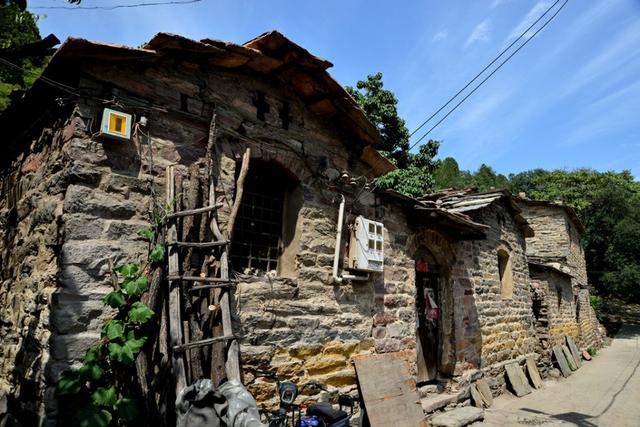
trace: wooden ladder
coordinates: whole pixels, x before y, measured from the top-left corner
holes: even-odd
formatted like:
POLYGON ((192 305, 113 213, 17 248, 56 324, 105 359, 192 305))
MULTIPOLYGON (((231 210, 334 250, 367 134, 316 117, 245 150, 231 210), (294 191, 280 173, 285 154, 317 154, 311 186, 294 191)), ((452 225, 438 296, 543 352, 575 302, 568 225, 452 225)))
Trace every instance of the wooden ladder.
MULTIPOLYGON (((215 204, 215 187, 211 171, 209 171, 209 205, 201 208, 179 211, 180 203, 176 201, 175 166, 166 167, 166 201, 171 213, 167 214, 166 233, 166 241, 168 248, 168 270, 169 298, 168 323, 170 347, 172 351, 172 363, 177 395, 188 385, 185 363, 185 350, 212 345, 223 341, 227 343, 225 369, 227 379, 240 381, 239 352, 239 345, 232 328, 230 304, 230 291, 235 283, 229 276, 229 261, 230 239, 221 234, 214 213, 221 205, 215 204), (184 336, 182 316, 183 300, 182 286, 188 286, 188 293, 218 288, 222 290, 219 299, 219 307, 222 320, 222 335, 195 341, 187 341, 184 336), (219 266, 219 277, 180 275, 180 252, 182 248, 198 248, 206 250, 220 249, 219 266), (212 212, 211 227, 215 240, 204 242, 194 242, 178 241, 178 234, 176 220, 182 217, 193 215, 206 214, 212 212)), ((231 236, 228 230, 226 236, 231 236)))

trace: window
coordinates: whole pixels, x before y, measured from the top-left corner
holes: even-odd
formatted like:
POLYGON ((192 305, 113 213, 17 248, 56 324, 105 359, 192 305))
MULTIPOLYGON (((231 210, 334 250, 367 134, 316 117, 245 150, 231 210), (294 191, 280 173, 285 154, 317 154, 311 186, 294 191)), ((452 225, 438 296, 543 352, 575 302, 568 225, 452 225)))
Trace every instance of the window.
POLYGON ((298 214, 302 204, 302 193, 299 183, 278 164, 252 159, 244 185, 244 192, 234 229, 230 256, 233 269, 240 272, 257 273, 261 274, 275 270, 280 276, 289 277, 295 275, 295 257, 299 240, 298 214))
POLYGON ((508 299, 512 298, 513 292, 513 279, 512 274, 511 259, 509 253, 504 249, 498 249, 498 265, 499 275, 501 286, 501 297, 504 299, 508 299))

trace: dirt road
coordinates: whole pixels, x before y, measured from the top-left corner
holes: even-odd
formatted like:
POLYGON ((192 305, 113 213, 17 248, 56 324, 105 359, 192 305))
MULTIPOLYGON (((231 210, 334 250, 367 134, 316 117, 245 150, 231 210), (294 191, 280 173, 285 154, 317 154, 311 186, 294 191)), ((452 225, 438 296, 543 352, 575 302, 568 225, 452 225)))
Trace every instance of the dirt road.
POLYGON ((640 325, 622 327, 611 345, 603 350, 590 362, 585 362, 582 367, 568 378, 555 381, 547 381, 544 388, 521 398, 508 395, 496 399, 494 406, 486 411, 484 425, 501 426, 544 425, 613 426, 620 427, 627 426, 640 427, 640 325))

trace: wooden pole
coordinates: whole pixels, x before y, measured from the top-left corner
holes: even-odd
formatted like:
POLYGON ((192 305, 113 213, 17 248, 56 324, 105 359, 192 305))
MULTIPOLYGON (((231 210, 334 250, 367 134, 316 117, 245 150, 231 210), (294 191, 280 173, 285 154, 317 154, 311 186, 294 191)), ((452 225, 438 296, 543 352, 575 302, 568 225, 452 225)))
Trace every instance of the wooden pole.
MULTIPOLYGON (((181 308, 181 294, 180 289, 181 281, 169 281, 169 321, 170 349, 183 344, 182 333, 181 308)), ((184 360, 184 355, 181 353, 172 353, 172 360, 176 391, 176 397, 186 386, 186 376, 184 360)), ((167 189, 166 193, 168 206, 175 211, 175 205, 174 201, 175 193, 174 181, 175 177, 174 165, 166 167, 166 181, 167 189)), ((168 272, 169 276, 174 276, 179 275, 179 257, 177 247, 170 244, 168 256, 168 272)), ((172 223, 168 231, 167 241, 177 241, 177 231, 175 223, 172 223)))

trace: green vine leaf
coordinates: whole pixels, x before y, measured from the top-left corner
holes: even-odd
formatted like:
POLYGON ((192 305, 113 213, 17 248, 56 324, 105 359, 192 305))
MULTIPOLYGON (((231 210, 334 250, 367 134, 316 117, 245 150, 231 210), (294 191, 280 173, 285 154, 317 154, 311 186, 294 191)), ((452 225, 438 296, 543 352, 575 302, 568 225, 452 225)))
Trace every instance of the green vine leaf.
POLYGON ((103 297, 103 302, 109 306, 116 309, 122 307, 125 303, 125 297, 123 293, 119 290, 113 291, 103 297))
POLYGON ((112 420, 112 416, 110 412, 104 409, 97 408, 91 407, 80 411, 80 420, 79 427, 108 427, 112 420))
POLYGON ((122 288, 126 293, 127 295, 132 296, 139 296, 143 294, 148 288, 148 280, 145 276, 141 276, 134 279, 128 279, 122 284, 122 288))
POLYGON ((139 270, 139 266, 136 264, 125 264, 117 266, 113 269, 122 276, 126 278, 132 277, 136 275, 137 274, 139 270))
POLYGON ((134 356, 132 351, 130 347, 126 343, 122 345, 114 342, 110 342, 108 346, 109 356, 112 360, 128 365, 132 365, 134 361, 134 356))
POLYGON ((141 350, 141 349, 146 341, 146 337, 136 338, 135 335, 134 331, 129 331, 127 334, 127 338, 126 345, 130 348, 133 353, 136 353, 141 350))
POLYGON ((142 302, 139 301, 132 304, 131 308, 128 314, 128 320, 133 323, 143 324, 153 317, 154 313, 151 309, 142 302))
POLYGON ((114 386, 108 388, 102 387, 97 388, 95 392, 91 395, 93 404, 97 406, 109 407, 113 407, 117 401, 116 390, 114 386))
POLYGON ((165 249, 163 245, 159 243, 154 246, 154 247, 149 254, 149 258, 152 263, 158 263, 163 261, 165 256, 165 249))
POLYGON ((132 399, 128 398, 120 398, 115 405, 118 416, 123 420, 129 423, 135 421, 138 416, 139 412, 136 402, 132 399))
POLYGON ((138 231, 138 233, 139 235, 149 241, 153 241, 155 236, 155 234, 153 230, 151 229, 142 229, 138 231))
POLYGON ((79 368, 79 372, 82 377, 83 378, 89 381, 98 381, 102 376, 104 372, 101 367, 92 363, 88 363, 90 364, 85 364, 79 368))
POLYGON ((79 372, 76 370, 67 370, 62 373, 56 387, 56 391, 58 395, 73 395, 79 393, 83 384, 83 383, 79 377, 79 372))
POLYGON ((111 341, 120 339, 124 339, 124 326, 122 322, 118 320, 109 320, 103 328, 103 336, 105 336, 111 341))
POLYGON ((85 354, 84 361, 87 364, 94 363, 98 362, 101 356, 102 350, 102 344, 98 344, 91 347, 87 350, 85 354))

